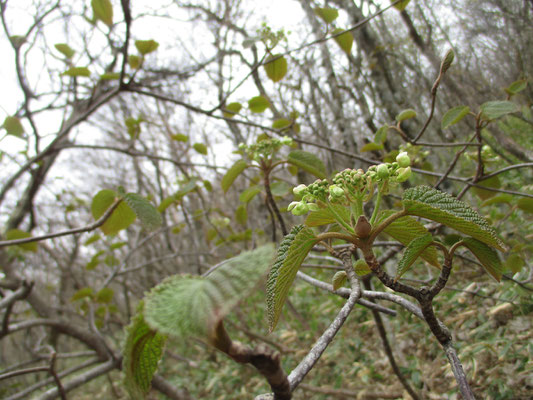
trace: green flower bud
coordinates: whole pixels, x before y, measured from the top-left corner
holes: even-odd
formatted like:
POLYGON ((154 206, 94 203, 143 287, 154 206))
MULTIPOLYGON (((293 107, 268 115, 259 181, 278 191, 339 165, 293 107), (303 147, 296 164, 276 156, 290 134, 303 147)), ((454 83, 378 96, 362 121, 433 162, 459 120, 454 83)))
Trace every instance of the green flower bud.
POLYGON ((307 186, 303 184, 301 184, 294 188, 293 189, 293 193, 297 196, 302 196, 307 189, 307 186))
POLYGON ((309 210, 309 209, 308 205, 304 203, 301 203, 297 205, 292 210, 293 215, 298 216, 300 216, 306 214, 309 210))
POLYGON ((290 211, 295 208, 299 203, 300 205, 300 202, 295 201, 293 202, 292 202, 288 205, 287 210, 290 211))
POLYGON ((280 143, 284 145, 292 145, 293 141, 292 138, 291 138, 287 136, 283 136, 280 140, 280 143))
POLYGON ((386 179, 389 177, 389 173, 388 166, 385 164, 380 164, 377 168, 377 175, 381 180, 386 179))
POLYGON ((397 179, 396 177, 397 182, 404 182, 407 180, 408 180, 411 175, 411 168, 409 167, 405 167, 407 168, 401 168, 398 170, 398 174, 397 179))
POLYGON ((396 160, 401 168, 405 168, 410 166, 411 162, 411 161, 407 153, 405 152, 400 152, 396 158, 396 160))
POLYGON ((329 187, 329 191, 332 197, 337 198, 342 197, 344 194, 344 190, 338 186, 334 185, 333 185, 329 187))

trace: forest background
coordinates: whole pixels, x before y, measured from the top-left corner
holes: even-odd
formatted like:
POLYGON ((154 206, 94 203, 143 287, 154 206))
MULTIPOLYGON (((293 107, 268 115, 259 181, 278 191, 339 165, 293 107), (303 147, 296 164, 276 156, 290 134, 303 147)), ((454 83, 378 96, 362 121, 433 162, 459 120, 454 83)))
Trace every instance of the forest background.
MULTIPOLYGON (((272 241, 280 243, 284 230, 305 221, 286 210, 294 198, 292 188, 341 171, 394 161, 400 151, 409 154, 412 176, 391 194, 388 205, 393 208, 403 188, 426 184, 462 198, 494 226, 509 251, 501 256, 505 271, 500 282, 493 281, 469 252, 460 251, 450 278, 434 304, 440 319, 450 328, 472 390, 478 398, 524 399, 533 397, 532 284, 533 140, 533 1, 524 0, 413 0, 401 11, 384 2, 364 0, 287 1, 273 7, 241 0, 205 1, 0 1, 2 25, 2 83, 0 149, 0 396, 11 399, 56 398, 128 398, 122 383, 122 350, 125 330, 145 293, 173 273, 202 275, 224 260, 272 241), (268 185, 255 167, 238 171, 231 167, 247 156, 238 145, 288 136, 293 144, 279 149, 279 158, 290 160, 270 174, 268 185), (149 230, 127 210, 102 225, 109 198, 134 192, 157 209, 162 219, 149 230), (438 74, 451 48, 455 57, 445 74, 438 74), (43 237, 14 246, 11 240, 43 237)), ((449 363, 423 323, 395 304, 382 303, 397 313, 377 318, 370 308, 358 306, 294 394, 294 398, 410 398, 453 399, 459 396, 449 363)), ((280 352, 283 370, 292 371, 342 307, 344 300, 323 290, 323 285, 296 280, 276 331, 267 334, 264 290, 247 294, 225 322, 233 338, 252 345, 263 343, 280 352)), ((156 398, 248 399, 270 390, 266 381, 251 367, 238 364, 198 339, 170 339, 149 395, 156 398)), ((328 285, 342 265, 323 252, 315 252, 304 261, 300 271, 328 285)), ((402 244, 383 235, 375 249, 388 271, 394 271, 402 253, 402 244)), ((432 281, 439 272, 420 260, 401 280, 419 287, 432 281)), ((428 224, 446 244, 457 240, 456 231, 428 224)), ((369 288, 387 292, 379 280, 371 279, 369 288)))

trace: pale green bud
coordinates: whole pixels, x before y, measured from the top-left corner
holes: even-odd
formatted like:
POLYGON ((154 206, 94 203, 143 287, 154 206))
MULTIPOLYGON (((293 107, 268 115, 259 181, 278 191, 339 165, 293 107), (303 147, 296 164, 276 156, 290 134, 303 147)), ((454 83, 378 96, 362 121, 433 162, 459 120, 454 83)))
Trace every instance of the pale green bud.
POLYGON ((307 204, 303 203, 298 203, 300 204, 296 205, 292 211, 293 215, 298 216, 300 216, 306 214, 309 210, 309 208, 307 204))
POLYGON ((377 174, 380 179, 386 179, 389 177, 389 173, 388 166, 385 164, 380 164, 377 168, 377 174))
POLYGON ((280 140, 280 143, 284 145, 292 145, 293 141, 292 138, 291 138, 287 136, 283 136, 280 140))
POLYGON ((411 161, 407 153, 408 152, 400 152, 396 158, 396 160, 401 168, 405 168, 410 166, 411 162, 411 161))
POLYGON ((336 198, 341 197, 344 195, 344 190, 341 188, 335 185, 333 185, 329 187, 329 191, 332 197, 336 198))
POLYGON ((292 202, 288 205, 287 210, 290 211, 295 208, 296 205, 300 204, 300 202, 294 201, 292 202))
POLYGON ((301 196, 307 190, 307 186, 303 184, 301 184, 294 188, 293 189, 293 193, 297 196, 301 196))
POLYGON ((404 182, 410 178, 412 172, 410 167, 405 167, 407 168, 401 168, 398 170, 398 174, 397 179, 396 177, 397 182, 404 182))

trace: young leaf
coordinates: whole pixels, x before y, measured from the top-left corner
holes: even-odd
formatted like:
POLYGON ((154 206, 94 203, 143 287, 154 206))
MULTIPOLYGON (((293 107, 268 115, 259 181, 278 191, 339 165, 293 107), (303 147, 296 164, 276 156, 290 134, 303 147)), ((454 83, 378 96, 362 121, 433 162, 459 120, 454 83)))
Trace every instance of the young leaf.
POLYGON ((482 200, 486 200, 496 195, 497 192, 490 190, 484 189, 481 187, 494 188, 500 188, 501 184, 498 176, 497 175, 478 182, 477 185, 482 186, 482 187, 475 186, 472 188, 476 195, 482 200))
POLYGON ((227 118, 231 118, 235 115, 239 113, 239 112, 242 108, 241 104, 237 102, 233 102, 228 104, 227 104, 225 108, 223 110, 223 116, 227 118))
POLYGON ((246 205, 242 204, 237 207, 235 214, 235 218, 238 223, 244 226, 246 225, 248 217, 247 212, 246 205))
POLYGON ((199 153, 203 155, 207 155, 208 152, 207 149, 206 145, 202 143, 195 143, 193 146, 194 150, 199 153))
POLYGON ((325 166, 321 160, 315 155, 311 153, 299 150, 296 150, 289 153, 288 158, 288 162, 293 165, 298 167, 314 175, 319 178, 324 179, 326 178, 326 170, 325 166))
MULTIPOLYGON (((397 10, 402 11, 406 8, 410 1, 411 0, 403 0, 401 1, 400 1, 396 4, 394 6, 397 10)), ((391 0, 391 3, 395 1, 397 0, 391 0)))
POLYGON ((62 75, 64 75, 72 77, 90 77, 91 73, 87 67, 72 67, 63 73, 62 75))
POLYGON ((504 89, 507 94, 511 96, 516 94, 522 91, 526 88, 528 83, 527 79, 522 79, 514 82, 508 87, 504 89))
POLYGON ((275 83, 281 80, 286 75, 287 71, 287 62, 286 58, 279 55, 273 55, 265 61, 264 68, 266 73, 269 78, 275 83))
POLYGON ((368 274, 372 272, 370 268, 364 259, 358 259, 355 263, 353 267, 355 272, 358 276, 363 276, 368 274))
POLYGON ((293 122, 285 118, 280 118, 282 119, 278 119, 273 122, 272 127, 274 129, 280 130, 284 130, 291 126, 292 123, 293 122))
POLYGON ((225 194, 229 189, 235 180, 248 166, 245 160, 239 160, 231 166, 223 177, 221 181, 221 186, 225 194))
POLYGON ((407 109, 402 111, 395 117, 396 121, 401 122, 408 119, 415 118, 417 114, 415 110, 411 109, 407 109))
POLYGON ((337 290, 343 286, 346 283, 347 279, 347 275, 345 271, 339 271, 333 275, 332 282, 333 290, 337 290))
POLYGON ((141 57, 140 57, 136 55, 129 55, 128 58, 128 62, 129 66, 133 69, 137 69, 140 67, 141 63, 141 57))
POLYGON ((470 237, 462 239, 464 244, 475 256, 482 265, 485 270, 493 277, 499 282, 505 269, 502 264, 496 251, 482 242, 473 238, 470 237))
POLYGON ((288 292, 296 276, 298 270, 309 252, 316 242, 316 238, 313 232, 302 224, 294 227, 288 235, 283 240, 278 250, 276 259, 271 269, 267 282, 267 288, 266 297, 268 313, 269 327, 271 333, 275 327, 281 314, 282 308, 288 296, 288 292))
MULTIPOLYGON (((375 134, 374 142, 378 144, 382 144, 386 141, 387 137, 387 133, 389 128, 387 125, 383 125, 385 126, 380 127, 376 133, 375 134)), ((382 148, 381 149, 384 147, 382 146, 381 145, 382 148)))
POLYGON ((251 112, 256 113, 261 113, 265 111, 270 105, 269 100, 262 96, 257 96, 255 97, 254 97, 248 101, 248 106, 251 112))
MULTIPOLYGON (((125 229, 135 221, 136 216, 134 212, 127 203, 123 200, 100 228, 106 235, 117 234, 120 230, 125 229)), ((95 220, 99 219, 114 202, 117 199, 118 195, 115 191, 105 189, 97 193, 92 200, 91 208, 91 212, 95 220)))
POLYGON ((144 400, 151 387, 151 382, 154 374, 162 357, 164 346, 166 341, 166 337, 151 329, 146 323, 143 317, 142 312, 143 305, 141 301, 137 314, 132 319, 131 323, 126 329, 126 340, 123 352, 123 361, 122 365, 125 376, 124 379, 124 385, 132 400, 144 400))
MULTIPOLYGON (((24 239, 32 237, 31 233, 23 231, 19 229, 10 229, 5 234, 6 240, 11 240, 24 239)), ((38 242, 29 242, 31 243, 26 243, 15 245, 19 248, 25 251, 36 252, 38 251, 38 242)))
POLYGON ((114 295, 114 293, 113 289, 106 287, 105 287, 96 293, 95 300, 100 303, 109 303, 111 302, 114 295))
POLYGON ((515 103, 508 101, 492 101, 484 103, 480 107, 481 111, 487 119, 491 120, 496 119, 504 115, 512 113, 518 111, 518 109, 515 103))
POLYGON ((145 299, 144 315, 147 323, 154 329, 164 334, 180 337, 198 336, 208 340, 213 339, 216 326, 235 306, 253 290, 259 280, 267 271, 275 252, 273 245, 269 244, 252 251, 247 251, 219 266, 206 277, 176 275, 168 278, 150 292, 145 299))
POLYGON ((146 198, 135 193, 128 193, 123 197, 125 202, 127 203, 141 222, 144 228, 150 231, 154 230, 160 227, 162 223, 162 218, 157 210, 146 198))
POLYGON ((261 186, 255 185, 246 189, 241 193, 239 197, 239 201, 243 203, 247 203, 251 201, 257 194, 261 192, 262 188, 261 186))
POLYGON ((331 23, 337 18, 339 14, 337 9, 327 7, 323 8, 318 7, 314 9, 315 14, 323 20, 326 24, 330 24, 331 23))
POLYGON ((12 116, 7 116, 4 121, 2 127, 7 130, 6 131, 8 135, 12 135, 18 137, 18 138, 22 138, 24 133, 24 129, 19 119, 19 118, 12 116))
POLYGON ((68 59, 70 59, 74 56, 75 52, 68 44, 62 43, 58 43, 53 46, 68 59))
POLYGON ((136 40, 135 42, 135 46, 139 52, 140 54, 145 55, 157 50, 159 43, 153 40, 136 40))
POLYGON ((419 186, 405 191, 403 197, 403 204, 406 211, 411 215, 419 216, 425 218, 441 223, 461 232, 473 237, 487 244, 500 250, 505 251, 506 249, 503 243, 497 236, 492 227, 490 227, 486 220, 465 203, 455 198, 448 194, 427 186, 419 186))
POLYGON ((406 248, 397 268, 396 278, 394 279, 398 280, 403 274, 409 270, 412 265, 416 260, 428 246, 432 243, 433 239, 432 235, 428 233, 428 234, 416 238, 412 240, 406 248))
POLYGON ((112 5, 110 0, 92 0, 91 3, 92 8, 94 17, 96 20, 100 20, 110 27, 113 23, 113 10, 112 5))
MULTIPOLYGON (((328 209, 322 209, 309 213, 309 214, 305 221, 305 225, 309 227, 313 227, 320 226, 337 222, 335 217, 332 212, 328 209)), ((341 205, 335 204, 331 204, 329 207, 333 208, 334 212, 339 216, 348 224, 350 224, 350 214, 349 210, 345 207, 341 205)))
MULTIPOLYGON (((415 219, 409 216, 405 216, 397 219, 386 227, 383 232, 389 235, 396 240, 406 246, 417 238, 428 234, 429 233, 423 225, 415 219)), ((427 262, 433 266, 441 268, 438 258, 437 251, 433 246, 428 247, 422 252, 421 257, 427 262)), ((396 212, 392 210, 384 210, 380 215, 378 222, 379 223, 396 212)))
MULTIPOLYGON (((345 53, 350 54, 354 39, 352 33, 350 32, 346 32, 334 37, 334 40, 345 53)), ((332 32, 332 35, 336 35, 344 31, 344 29, 338 28, 332 32)))
POLYGON ((171 139, 179 142, 183 142, 185 143, 189 141, 189 136, 182 134, 173 134, 172 136, 171 134, 171 139))
POLYGON ((70 300, 72 302, 83 299, 84 298, 88 298, 92 299, 93 295, 93 289, 90 287, 85 287, 78 290, 78 291, 74 293, 70 300))
POLYGON ((447 111, 444 115, 442 119, 441 126, 442 129, 445 129, 459 122, 470 112, 470 108, 467 106, 457 106, 447 111))
POLYGON ((531 198, 520 198, 517 202, 517 207, 523 211, 529 213, 533 213, 533 199, 531 198))
POLYGON ((383 150, 384 148, 383 143, 378 143, 370 142, 366 144, 359 150, 362 152, 374 151, 383 150))

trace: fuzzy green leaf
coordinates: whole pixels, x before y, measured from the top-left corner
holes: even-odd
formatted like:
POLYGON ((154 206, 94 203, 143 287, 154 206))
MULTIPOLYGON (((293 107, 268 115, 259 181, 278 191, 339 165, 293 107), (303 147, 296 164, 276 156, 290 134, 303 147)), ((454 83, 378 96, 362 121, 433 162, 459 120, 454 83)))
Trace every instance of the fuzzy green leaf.
MULTIPOLYGON (((387 137, 387 133, 389 128, 387 125, 383 125, 385 126, 380 127, 375 134, 375 136, 374 140, 376 144, 382 144, 386 141, 387 137)), ((383 149, 383 146, 381 146, 381 149, 383 149)))
MULTIPOLYGON (((136 220, 136 214, 124 200, 117 207, 106 221, 100 228, 106 235, 116 234, 121 230, 130 226, 136 220)), ((99 219, 114 202, 118 198, 118 194, 112 190, 105 189, 97 193, 92 200, 91 209, 92 214, 95 220, 99 219)))
MULTIPOLYGON (((332 212, 328 209, 320 209, 320 210, 309 213, 305 221, 305 225, 309 227, 313 227, 320 226, 337 222, 335 217, 332 212)), ((345 207, 341 205, 335 204, 330 204, 330 207, 334 209, 335 213, 341 217, 343 221, 350 225, 350 214, 349 210, 345 207)))
POLYGON ((318 7, 314 9, 315 14, 322 19, 325 23, 329 24, 333 22, 338 16, 338 10, 333 8, 326 7, 324 8, 320 8, 318 7))
POLYGON ((316 238, 312 230, 302 225, 298 225, 293 228, 289 234, 285 236, 278 250, 276 259, 268 277, 266 299, 267 303, 269 326, 269 330, 273 331, 278 321, 281 314, 282 308, 288 296, 288 292, 296 276, 298 270, 309 252, 316 242, 316 238))
MULTIPOLYGON (((406 216, 397 219, 386 227, 383 232, 389 235, 396 240, 406 246, 416 238, 429 234, 428 230, 422 224, 412 217, 406 216)), ((438 258, 436 249, 432 246, 426 248, 422 253, 421 257, 430 264, 438 268, 441 268, 438 258)), ((392 210, 385 210, 380 215, 379 223, 396 212, 392 210)))
MULTIPOLYGON (((402 11, 406 8, 410 1, 411 0, 403 0, 401 1, 400 1, 396 4, 394 6, 397 10, 402 11)), ((392 2, 397 1, 395 0, 389 0, 392 2)))
POLYGON ((281 80, 286 75, 287 71, 287 62, 286 58, 281 56, 279 54, 270 56, 265 62, 264 68, 267 75, 273 82, 277 82, 281 80))
POLYGON ((239 160, 231 166, 223 177, 221 181, 221 186, 225 194, 227 192, 235 180, 248 166, 245 160, 239 160))
MULTIPOLYGON (((351 32, 346 32, 334 37, 334 40, 345 53, 350 54, 352 47, 354 39, 353 36, 351 32)), ((340 33, 344 31, 345 30, 341 28, 337 28, 332 32, 332 36, 340 33)))
POLYGON ((63 73, 62 75, 64 75, 72 77, 90 77, 91 73, 87 67, 72 67, 63 73))
POLYGON ((209 154, 208 153, 207 147, 205 144, 201 143, 197 143, 193 144, 193 149, 200 154, 205 155, 209 154))
POLYGON ((157 210, 146 198, 135 193, 128 193, 123 197, 124 201, 128 204, 142 224, 144 228, 150 231, 154 230, 158 228, 162 225, 162 218, 160 214, 157 210))
POLYGON ((422 253, 433 241, 432 235, 428 233, 428 234, 416 238, 412 240, 406 248, 400 261, 397 268, 396 280, 400 278, 404 273, 408 271, 416 260, 422 253))
POLYGON ((189 141, 189 136, 182 134, 178 134, 180 133, 171 135, 171 139, 179 142, 183 142, 185 143, 189 141))
POLYGON ((374 151, 383 150, 384 148, 383 143, 377 143, 371 142, 366 144, 359 150, 362 152, 374 151))
POLYGON ((514 82, 508 87, 504 89, 506 93, 510 95, 511 96, 516 94, 522 91, 526 88, 528 83, 527 79, 522 79, 514 82))
POLYGON ((159 43, 153 40, 136 40, 135 42, 135 46, 139 52, 140 54, 145 55, 155 51, 159 47, 159 43))
POLYGON ((457 106, 447 111, 442 118, 441 127, 443 130, 459 122, 470 112, 470 108, 467 106, 457 106))
POLYGON ((100 20, 110 27, 113 23, 113 10, 112 5, 110 0, 92 0, 91 3, 92 8, 94 17, 96 20, 100 20))
POLYGON ((176 275, 168 278, 150 292, 145 299, 145 308, 144 315, 147 322, 152 328, 164 334, 180 337, 186 337, 194 335, 210 340, 214 338, 214 331, 218 323, 244 298, 253 290, 259 280, 266 273, 275 253, 274 245, 269 244, 252 251, 246 251, 219 266, 206 277, 176 275))
POLYGON ((288 162, 293 165, 298 167, 314 175, 319 178, 324 179, 326 178, 326 168, 323 162, 314 154, 300 150, 296 150, 289 153, 288 158, 288 162))
POLYGON ((2 128, 6 129, 7 134, 22 138, 24 133, 24 129, 20 121, 20 119, 14 116, 7 116, 4 121, 2 128))
POLYGON ((525 198, 520 198, 517 202, 517 207, 523 211, 529 213, 533 213, 533 199, 531 198, 527 198, 523 197, 525 198))
POLYGON ((395 117, 396 121, 401 122, 408 119, 415 118, 417 114, 415 110, 411 109, 407 109, 402 111, 395 117))
POLYGON ((343 286, 346 283, 347 279, 347 275, 345 271, 339 271, 333 275, 332 282, 333 290, 337 290, 343 286))
POLYGON ((132 319, 131 323, 126 329, 126 340, 123 352, 124 356, 122 365, 125 376, 124 379, 124 384, 131 400, 144 400, 151 387, 151 382, 154 374, 162 357, 166 340, 165 336, 151 329, 145 321, 142 314, 142 309, 143 305, 141 301, 138 312, 132 319))
POLYGON ((74 56, 75 52, 68 44, 62 43, 58 43, 53 46, 68 59, 70 59, 74 56))
POLYGON ((73 294, 70 300, 72 302, 80 300, 86 298, 92 299, 93 295, 94 295, 93 290, 91 287, 85 287, 78 290, 78 291, 73 294))
POLYGON ((258 185, 254 185, 246 189, 240 194, 239 198, 240 202, 245 203, 247 203, 251 201, 255 196, 261 192, 262 188, 258 185))
MULTIPOLYGON (((31 238, 32 234, 28 232, 18 229, 10 229, 5 234, 6 240, 13 240, 31 238)), ((26 251, 35 252, 39 251, 38 250, 38 242, 30 242, 16 245, 19 249, 26 251)))
POLYGON ((241 104, 237 102, 234 102, 227 104, 225 108, 223 110, 223 116, 227 118, 231 118, 237 114, 239 113, 242 108, 241 104))
POLYGON ((403 197, 403 204, 406 211, 411 215, 419 216, 425 218, 441 223, 461 232, 473 237, 491 246, 503 251, 506 250, 504 243, 497 236, 493 228, 489 225, 485 219, 465 203, 455 198, 448 194, 427 186, 419 186, 405 191, 403 197))
POLYGON ((372 272, 370 268, 364 259, 359 259, 354 263, 353 267, 355 272, 358 276, 363 276, 368 274, 372 272))
POLYGON ((464 244, 475 256, 482 265, 485 270, 494 278, 499 282, 505 269, 502 264, 497 252, 493 249, 482 242, 473 238, 469 237, 462 240, 464 244))
POLYGON ((246 225, 248 218, 247 210, 245 204, 240 204, 237 208, 235 212, 235 218, 238 223, 244 226, 246 225))
POLYGON ((256 113, 261 113, 265 111, 270 105, 269 100, 262 96, 258 96, 251 98, 248 102, 248 106, 251 112, 256 113))
POLYGON ((490 120, 499 118, 504 115, 512 113, 518 111, 518 109, 515 103, 508 101, 492 101, 484 103, 479 107, 485 117, 490 120))
POLYGON ((101 80, 118 80, 120 77, 120 73, 103 73, 105 74, 101 74, 100 77, 101 80))
POLYGON ((106 287, 105 287, 96 293, 95 300, 100 303, 109 303, 111 302, 114 295, 114 293, 113 289, 106 287))

